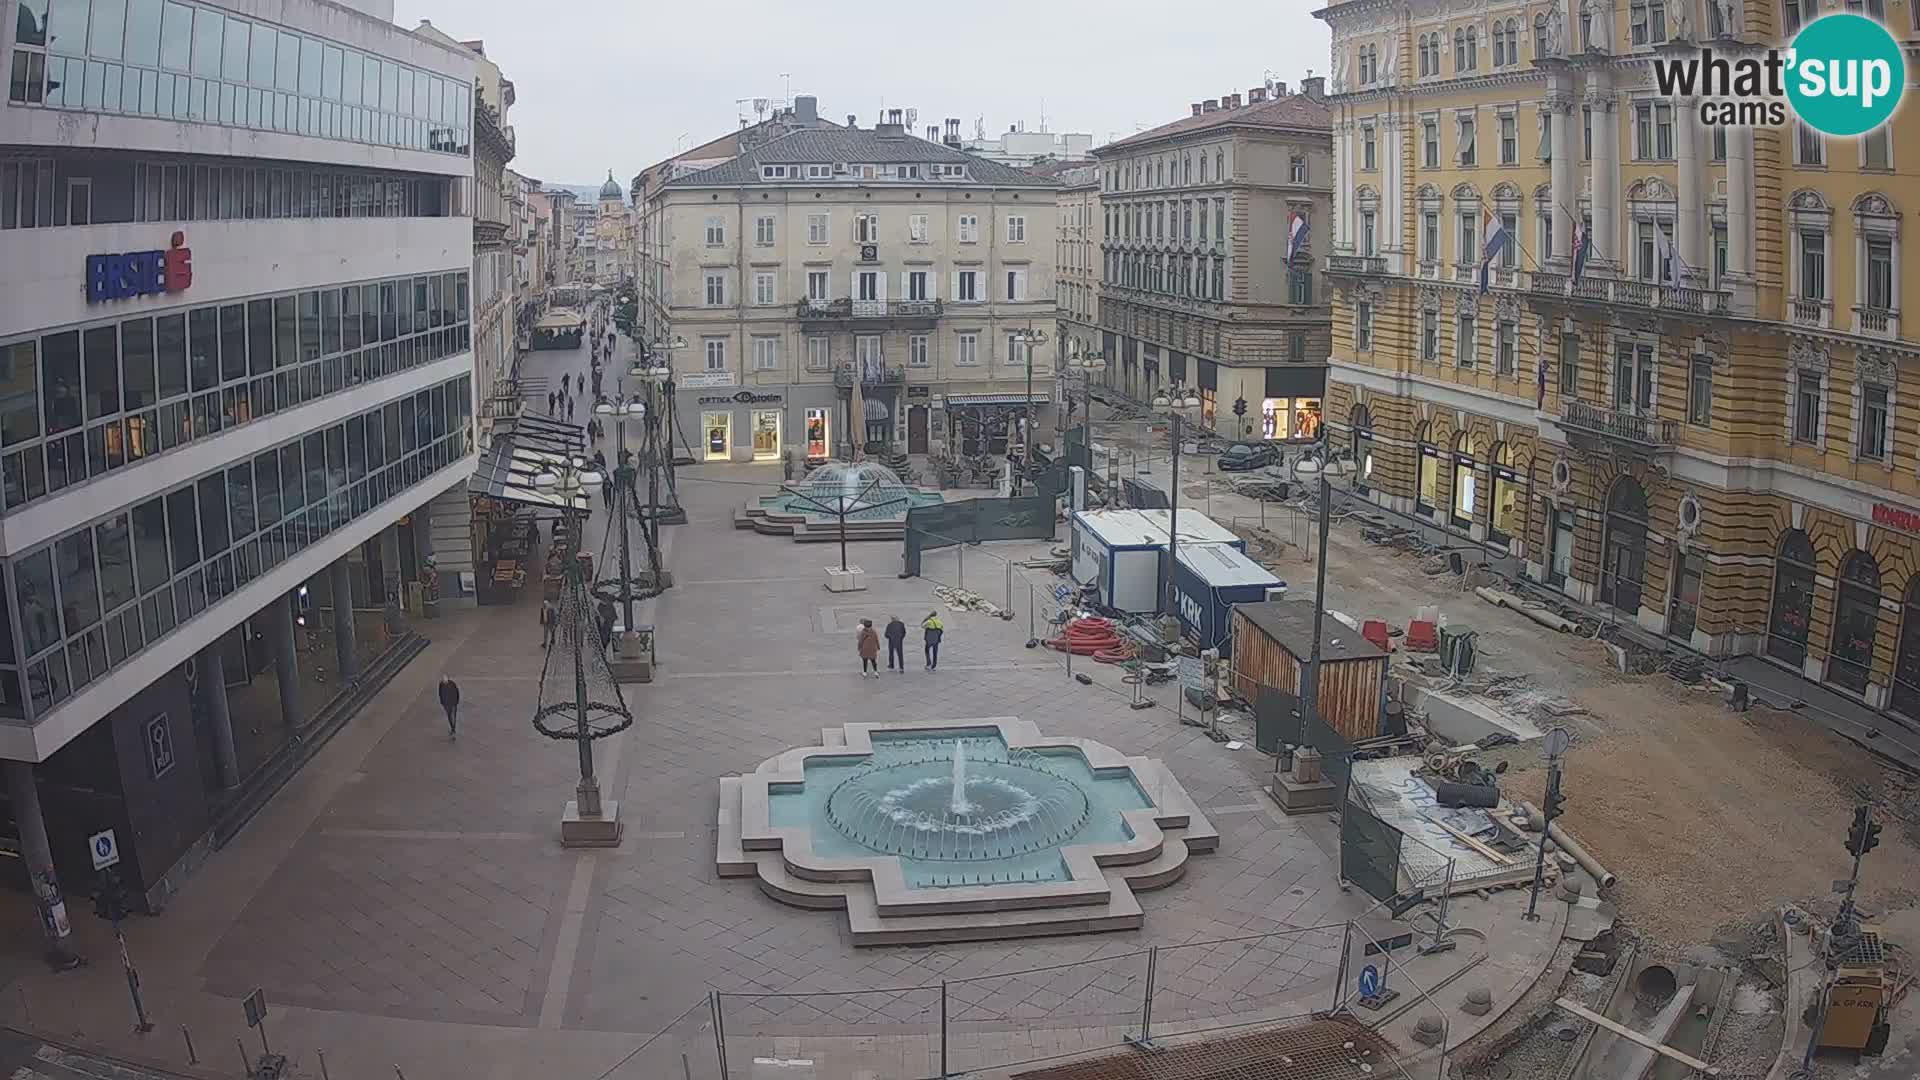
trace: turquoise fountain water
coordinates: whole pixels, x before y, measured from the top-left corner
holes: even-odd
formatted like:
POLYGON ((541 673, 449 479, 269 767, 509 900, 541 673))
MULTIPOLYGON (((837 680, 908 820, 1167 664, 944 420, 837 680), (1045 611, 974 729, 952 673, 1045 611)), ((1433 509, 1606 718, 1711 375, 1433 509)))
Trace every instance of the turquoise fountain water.
POLYGON ((1060 851, 1073 843, 1120 843, 1133 835, 1120 814, 1152 805, 1126 769, 1095 771, 1076 749, 1009 749, 999 737, 967 732, 875 733, 872 755, 862 758, 814 758, 805 766, 803 783, 772 785, 769 790, 769 814, 776 827, 807 829, 816 853, 853 858, 877 853, 899 857, 909 887, 926 888, 1061 880, 1069 876, 1060 851))

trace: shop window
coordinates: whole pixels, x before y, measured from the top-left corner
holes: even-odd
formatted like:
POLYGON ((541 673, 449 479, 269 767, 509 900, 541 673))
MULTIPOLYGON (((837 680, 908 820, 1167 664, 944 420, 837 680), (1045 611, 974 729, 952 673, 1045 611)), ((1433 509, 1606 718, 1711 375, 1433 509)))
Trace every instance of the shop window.
POLYGON ((831 412, 824 408, 809 408, 805 414, 805 433, 806 441, 805 452, 809 458, 825 458, 829 456, 831 447, 830 434, 831 412))
POLYGON ((1670 636, 1683 641, 1690 641, 1697 622, 1701 591, 1704 575, 1704 559, 1696 552, 1681 555, 1676 562, 1667 631, 1670 636))
POLYGON ((1468 530, 1474 522, 1477 509, 1477 481, 1475 461, 1471 454, 1469 438, 1464 432, 1456 439, 1453 457, 1453 499, 1451 513, 1451 522, 1456 529, 1468 530))
POLYGON ((1440 450, 1436 447, 1421 441, 1419 448, 1416 506, 1416 512, 1425 515, 1432 515, 1439 500, 1440 450))
POLYGON ((1353 486, 1358 493, 1366 494, 1370 487, 1374 464, 1372 420, 1369 411, 1362 405, 1356 405, 1350 415, 1351 454, 1353 465, 1353 486))
POLYGON ((1910 576, 1904 599, 1900 638, 1897 646, 1889 702, 1892 709, 1910 718, 1920 718, 1920 573, 1910 576))
POLYGON ((1504 443, 1494 449, 1490 470, 1491 482, 1488 539, 1497 544, 1510 544, 1513 538, 1521 533, 1523 526, 1522 513, 1524 486, 1522 478, 1514 468, 1511 448, 1504 443))
POLYGON ((1878 629, 1880 573, 1872 555, 1856 550, 1843 562, 1837 583, 1833 632, 1826 681, 1858 694, 1864 692, 1870 680, 1878 629))
POLYGON ((1547 570, 1549 584, 1558 587, 1564 587, 1571 577, 1575 534, 1575 518, 1571 509, 1556 509, 1549 504, 1550 520, 1549 555, 1547 570))

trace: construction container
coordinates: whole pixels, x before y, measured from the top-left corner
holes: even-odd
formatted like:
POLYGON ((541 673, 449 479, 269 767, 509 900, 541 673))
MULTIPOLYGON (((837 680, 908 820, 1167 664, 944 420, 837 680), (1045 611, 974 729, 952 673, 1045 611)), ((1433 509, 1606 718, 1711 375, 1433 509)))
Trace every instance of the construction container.
MULTIPOLYGON (((1171 510, 1116 509, 1074 512, 1070 532, 1070 570, 1074 581, 1079 585, 1096 584, 1097 603, 1125 615, 1157 612, 1165 592, 1164 568, 1172 518, 1171 510)), ((1197 511, 1185 510, 1178 513, 1179 545, 1222 544, 1244 552, 1245 541, 1197 511)))
MULTIPOLYGON (((1311 655, 1314 605, 1302 602, 1268 601, 1235 605, 1232 616, 1234 655, 1232 666, 1233 690, 1246 701, 1258 701, 1258 689, 1263 686, 1298 696, 1301 692, 1303 671, 1311 655)), ((1321 665, 1316 703, 1318 720, 1350 742, 1381 735, 1386 695, 1389 654, 1327 614, 1322 628, 1321 665)))
POLYGON ((1176 613, 1186 635, 1198 641, 1201 649, 1217 649, 1222 657, 1230 656, 1232 640, 1231 612, 1236 604, 1265 602, 1275 591, 1284 592, 1286 584, 1241 551, 1224 544, 1180 545, 1173 574, 1176 613))

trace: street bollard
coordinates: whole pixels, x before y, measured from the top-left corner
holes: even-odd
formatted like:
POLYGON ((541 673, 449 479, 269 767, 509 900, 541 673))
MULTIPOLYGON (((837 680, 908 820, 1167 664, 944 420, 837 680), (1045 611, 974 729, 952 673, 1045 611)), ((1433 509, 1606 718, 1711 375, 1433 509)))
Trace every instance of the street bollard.
POLYGON ((327 1065, 325 1053, 323 1049, 318 1049, 317 1053, 322 1080, 330 1080, 330 1076, 327 1065))
POLYGON ((190 1065, 198 1065, 199 1061, 191 1033, 187 1026, 182 1023, 180 1030, 184 1040, 190 1065))
POLYGON ((242 1075, 250 1080, 255 1074, 253 1064, 246 1051, 241 1038, 235 1037, 236 1047, 242 1058, 243 1066, 242 1075))

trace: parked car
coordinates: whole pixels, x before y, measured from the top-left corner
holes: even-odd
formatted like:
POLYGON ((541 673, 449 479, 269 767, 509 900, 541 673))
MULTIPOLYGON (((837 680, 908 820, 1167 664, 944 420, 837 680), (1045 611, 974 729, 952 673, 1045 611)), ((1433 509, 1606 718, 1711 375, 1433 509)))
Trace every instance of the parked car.
POLYGON ((1223 450, 1217 460, 1217 467, 1223 471, 1246 471, 1279 464, 1281 460, 1279 452, 1273 445, 1255 443, 1236 443, 1223 450))

